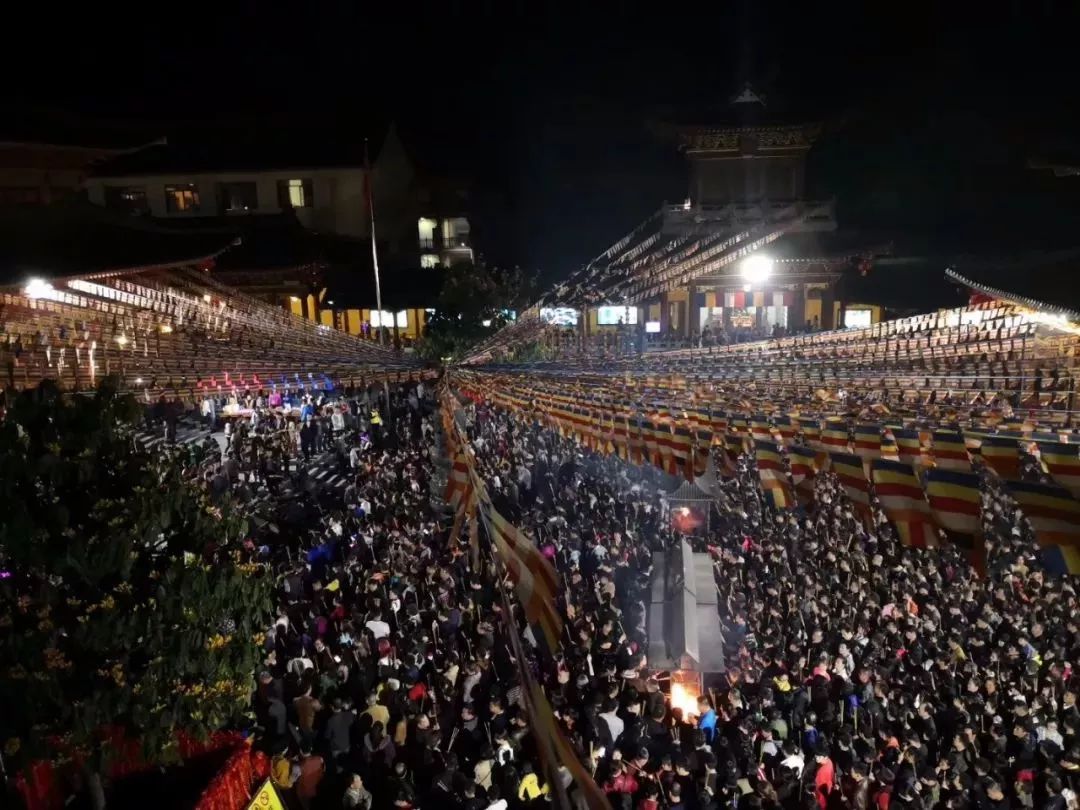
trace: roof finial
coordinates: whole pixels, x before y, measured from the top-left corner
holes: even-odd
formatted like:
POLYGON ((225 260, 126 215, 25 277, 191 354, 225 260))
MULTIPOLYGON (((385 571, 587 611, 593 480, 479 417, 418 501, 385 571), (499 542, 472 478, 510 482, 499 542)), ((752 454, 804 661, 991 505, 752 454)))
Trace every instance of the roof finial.
POLYGON ((741 92, 731 99, 731 105, 742 104, 748 104, 755 103, 765 107, 765 97, 755 92, 750 82, 746 82, 741 92))

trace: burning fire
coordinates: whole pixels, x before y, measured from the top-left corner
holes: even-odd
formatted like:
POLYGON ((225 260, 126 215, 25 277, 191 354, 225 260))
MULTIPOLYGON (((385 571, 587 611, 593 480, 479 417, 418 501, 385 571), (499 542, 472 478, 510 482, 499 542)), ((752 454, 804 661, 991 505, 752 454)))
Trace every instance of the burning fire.
POLYGON ((672 708, 681 708, 684 717, 688 717, 692 714, 698 714, 698 685, 691 683, 689 684, 681 683, 673 677, 672 680, 672 708))

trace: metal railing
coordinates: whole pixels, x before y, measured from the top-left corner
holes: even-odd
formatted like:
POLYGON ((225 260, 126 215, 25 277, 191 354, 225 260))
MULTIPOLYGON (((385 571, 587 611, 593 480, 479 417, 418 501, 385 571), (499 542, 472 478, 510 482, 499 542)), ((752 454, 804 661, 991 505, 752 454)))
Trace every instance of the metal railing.
POLYGON ((460 248, 469 248, 471 245, 469 234, 458 234, 450 236, 444 236, 442 246, 444 250, 460 248))

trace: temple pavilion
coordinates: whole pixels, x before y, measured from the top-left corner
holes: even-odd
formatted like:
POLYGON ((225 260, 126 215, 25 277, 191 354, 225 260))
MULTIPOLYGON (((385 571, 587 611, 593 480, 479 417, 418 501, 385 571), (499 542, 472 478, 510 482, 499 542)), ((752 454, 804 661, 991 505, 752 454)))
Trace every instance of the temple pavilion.
POLYGON ((871 244, 861 233, 839 229, 833 200, 810 199, 806 192, 806 158, 822 128, 816 122, 792 123, 771 115, 763 97, 747 86, 729 105, 725 121, 708 125, 667 124, 663 132, 675 140, 687 159, 690 180, 686 200, 666 205, 556 288, 541 303, 541 317, 565 325, 575 324, 585 337, 628 326, 669 339, 696 340, 705 329, 748 330, 759 333, 810 327, 822 329, 878 322, 882 316, 881 306, 843 301, 839 288, 845 277, 866 272, 873 259, 887 250, 887 246, 871 244), (571 309, 588 316, 570 316, 571 309))

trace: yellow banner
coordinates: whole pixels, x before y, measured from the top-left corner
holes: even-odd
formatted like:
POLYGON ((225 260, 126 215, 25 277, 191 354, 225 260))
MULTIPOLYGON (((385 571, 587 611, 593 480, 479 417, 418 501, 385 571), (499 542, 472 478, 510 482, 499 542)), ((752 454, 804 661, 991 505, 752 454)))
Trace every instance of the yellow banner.
POLYGON ((247 806, 247 810, 286 810, 271 781, 268 778, 259 788, 255 793, 247 806))

